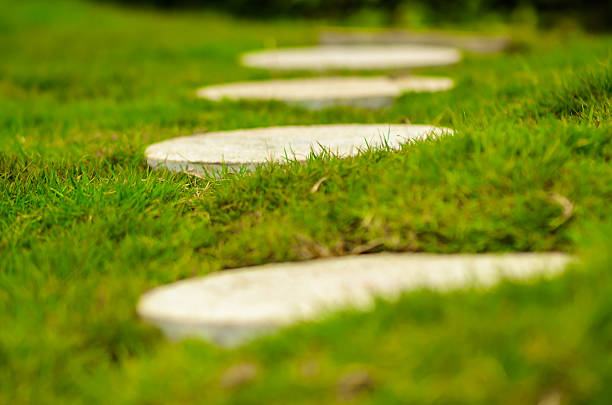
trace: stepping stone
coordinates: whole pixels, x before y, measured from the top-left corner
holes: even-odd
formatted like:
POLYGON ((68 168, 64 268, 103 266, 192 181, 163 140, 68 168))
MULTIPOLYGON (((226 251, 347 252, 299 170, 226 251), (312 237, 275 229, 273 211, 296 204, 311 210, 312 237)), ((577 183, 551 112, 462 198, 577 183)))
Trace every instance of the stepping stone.
POLYGON ((354 156, 367 147, 379 148, 387 145, 392 148, 397 148, 402 144, 412 140, 420 140, 445 134, 451 134, 451 130, 421 125, 389 125, 385 124, 369 125, 347 125, 295 126, 274 127, 209 133, 171 139, 148 147, 145 152, 149 166, 154 168, 165 167, 173 171, 188 171, 196 173, 203 173, 207 170, 217 171, 224 165, 231 169, 238 169, 242 167, 249 169, 266 162, 286 162, 288 158, 304 162, 313 152, 318 153, 325 149, 341 157, 354 156))
POLYGON ((323 316, 332 311, 351 308, 369 310, 377 297, 395 299, 403 292, 423 288, 444 291, 473 287, 490 287, 504 279, 523 281, 542 276, 551 276, 561 272, 571 260, 567 255, 559 253, 482 254, 478 255, 393 254, 383 253, 268 265, 218 272, 204 277, 189 279, 153 289, 142 296, 136 311, 142 318, 160 327, 169 338, 178 339, 191 336, 204 338, 221 345, 234 346, 257 336, 294 323, 323 316))
POLYGON ((339 29, 337 30, 329 30, 321 32, 319 36, 319 43, 326 45, 340 45, 405 44, 439 46, 447 46, 454 47, 477 53, 491 53, 503 51, 511 46, 512 42, 511 38, 504 36, 495 36, 455 35, 444 33, 422 33, 398 30, 394 31, 366 31, 344 30, 339 29))
POLYGON ((262 51, 244 54, 242 60, 243 64, 247 66, 275 70, 328 70, 332 69, 361 70, 376 70, 410 68, 451 65, 457 63, 461 58, 460 52, 454 48, 412 45, 356 45, 354 46, 319 46, 304 48, 294 48, 262 51))
POLYGON ((391 104, 395 98, 406 92, 432 92, 448 90, 453 86, 453 82, 450 78, 420 77, 407 76, 398 78, 378 77, 336 77, 245 82, 211 86, 199 89, 197 93, 199 97, 217 101, 226 98, 236 100, 244 99, 255 100, 279 100, 314 109, 322 108, 334 105, 350 105, 371 108, 379 108, 391 104))

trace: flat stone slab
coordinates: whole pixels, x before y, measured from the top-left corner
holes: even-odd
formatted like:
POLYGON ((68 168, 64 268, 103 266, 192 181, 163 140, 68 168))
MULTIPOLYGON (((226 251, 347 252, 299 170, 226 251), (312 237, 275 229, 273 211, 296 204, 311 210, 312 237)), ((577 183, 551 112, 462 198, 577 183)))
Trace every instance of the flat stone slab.
POLYGON ((454 83, 450 78, 408 76, 395 78, 385 77, 332 77, 301 79, 269 80, 265 81, 242 82, 204 87, 197 91, 198 97, 216 101, 224 99, 241 100, 279 100, 311 108, 321 108, 333 105, 350 105, 373 108, 377 108, 392 103, 395 98, 406 92, 434 92, 447 90, 453 87, 454 83))
POLYGON ((208 133, 171 139, 149 146, 145 152, 149 166, 154 168, 165 167, 173 171, 189 171, 202 174, 206 170, 216 171, 225 166, 231 169, 245 168, 252 169, 257 165, 267 162, 285 162, 290 159, 304 162, 312 153, 319 153, 324 149, 341 157, 354 156, 367 147, 379 148, 386 145, 394 149, 411 140, 419 140, 444 134, 451 134, 451 130, 422 125, 403 125, 373 124, 367 125, 353 124, 349 125, 294 126, 273 127, 208 133))
POLYGON ((336 29, 322 31, 319 35, 319 43, 326 45, 341 45, 404 44, 454 47, 477 53, 493 53, 502 51, 510 47, 512 43, 512 39, 505 36, 485 36, 443 33, 429 32, 415 32, 402 30, 380 31, 363 31, 336 29))
POLYGON ((275 70, 375 70, 396 69, 451 65, 460 61, 462 55, 456 48, 414 45, 356 45, 354 46, 319 46, 304 48, 293 48, 253 52, 243 55, 242 62, 245 66, 275 70))
POLYGON ((272 264, 219 272, 204 277, 185 280, 153 289, 142 296, 136 311, 142 318, 160 327, 169 338, 176 339, 191 336, 202 337, 218 344, 232 346, 256 336, 293 323, 316 318, 332 311, 350 308, 370 309, 377 297, 392 299, 407 291, 422 288, 444 291, 473 287, 490 287, 504 279, 524 281, 539 276, 551 276, 561 272, 571 260, 569 256, 559 253, 473 254, 441 255, 429 254, 382 254, 350 256, 292 263, 272 264))

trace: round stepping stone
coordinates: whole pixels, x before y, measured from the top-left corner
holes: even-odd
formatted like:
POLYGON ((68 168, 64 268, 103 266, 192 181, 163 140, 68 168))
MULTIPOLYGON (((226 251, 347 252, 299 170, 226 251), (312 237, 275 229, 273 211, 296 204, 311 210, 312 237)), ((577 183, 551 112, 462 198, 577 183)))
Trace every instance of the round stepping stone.
POLYGON ((184 280, 154 289, 143 295, 136 310, 142 318, 159 326, 169 338, 174 339, 190 336, 200 336, 219 344, 232 346, 271 330, 297 322, 312 319, 332 311, 350 308, 369 310, 377 297, 393 299, 403 292, 421 288, 444 291, 474 286, 489 287, 503 279, 525 280, 538 276, 549 276, 559 273, 572 259, 562 253, 547 253, 487 254, 477 255, 391 254, 377 254, 343 257, 291 263, 273 264, 219 272, 204 277, 184 280))
POLYGON ((295 48, 261 51, 244 54, 242 60, 243 64, 250 67, 262 68, 274 70, 321 70, 336 69, 359 70, 371 70, 426 67, 431 66, 443 66, 457 63, 461 58, 460 52, 454 48, 412 45, 356 45, 354 46, 318 46, 306 48, 295 48))
POLYGON ((150 167, 165 167, 173 171, 186 171, 202 173, 206 170, 219 170, 225 165, 231 169, 245 168, 251 169, 258 165, 269 161, 276 162, 286 162, 288 158, 304 162, 313 152, 318 153, 325 149, 341 157, 354 156, 367 147, 377 148, 386 145, 394 149, 410 140, 419 140, 451 132, 451 130, 421 125, 364 125, 355 124, 349 125, 297 126, 274 127, 209 133, 171 139, 148 147, 145 153, 150 167))
POLYGON ((366 31, 339 29, 333 29, 321 32, 319 36, 319 43, 326 45, 340 45, 405 44, 454 47, 477 53, 493 53, 502 51, 510 47, 512 43, 512 39, 505 36, 480 36, 476 35, 454 34, 435 32, 414 32, 402 30, 384 31, 366 31))
POLYGON ((258 81, 252 82, 243 82, 203 87, 196 92, 199 97, 217 101, 226 98, 236 100, 244 99, 253 100, 279 100, 315 109, 322 108, 333 105, 350 105, 371 108, 379 108, 392 103, 395 98, 406 92, 432 92, 448 90, 453 86, 453 81, 448 78, 406 76, 397 78, 379 77, 336 77, 258 81))

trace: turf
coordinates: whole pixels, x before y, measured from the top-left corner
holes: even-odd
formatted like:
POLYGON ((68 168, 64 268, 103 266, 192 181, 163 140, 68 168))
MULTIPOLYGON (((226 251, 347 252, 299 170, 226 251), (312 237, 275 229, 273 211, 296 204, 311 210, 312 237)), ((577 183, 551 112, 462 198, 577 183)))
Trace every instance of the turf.
POLYGON ((612 394, 612 272, 612 162, 612 38, 575 32, 520 32, 520 44, 507 53, 491 56, 468 55, 458 66, 421 71, 454 78, 458 86, 445 94, 405 94, 392 108, 375 111, 347 108, 310 111, 277 103, 211 102, 195 99, 194 89, 205 84, 282 76, 238 66, 239 53, 275 44, 285 46, 315 43, 316 30, 311 22, 236 20, 225 15, 195 12, 170 14, 71 1, 1 2, 0 28, 0 403, 335 403, 533 403, 559 400, 563 403, 606 403, 612 394), (198 341, 168 343, 156 329, 141 322, 133 310, 140 294, 153 286, 237 266, 381 251, 469 252, 550 251, 572 252, 583 260, 560 278, 528 285, 506 283, 490 291, 466 291, 443 295, 424 291, 406 295, 398 303, 381 302, 372 313, 342 313, 315 323, 300 325, 233 351, 223 350, 198 341), (341 160, 325 153, 305 163, 270 164, 253 172, 204 178, 147 169, 142 150, 150 143, 203 129, 214 130, 289 124, 407 122, 453 127, 456 136, 405 145, 401 151, 367 151, 359 157, 341 160), (311 187, 325 177, 316 193, 311 187))

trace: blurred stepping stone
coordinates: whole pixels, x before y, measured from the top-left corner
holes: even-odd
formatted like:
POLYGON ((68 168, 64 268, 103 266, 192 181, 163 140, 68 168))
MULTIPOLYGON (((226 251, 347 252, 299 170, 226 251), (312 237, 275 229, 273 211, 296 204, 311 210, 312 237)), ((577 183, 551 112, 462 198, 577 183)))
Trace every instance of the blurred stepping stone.
POLYGON ((244 54, 242 58, 243 65, 274 70, 376 70, 411 68, 451 65, 457 63, 461 58, 460 52, 454 48, 412 45, 357 45, 353 46, 319 46, 304 48, 293 48, 261 51, 244 54))
POLYGON ((438 46, 447 46, 454 47, 477 53, 490 53, 499 52, 509 48, 512 44, 512 39, 505 36, 482 36, 458 34, 424 32, 414 32, 402 30, 386 31, 363 31, 336 29, 322 31, 319 36, 319 43, 326 45, 341 45, 404 44, 438 46))
POLYGON ((269 161, 276 162, 286 162, 288 158, 304 162, 313 152, 318 153, 324 149, 341 157, 352 156, 369 147, 378 148, 385 146, 396 148, 410 140, 418 140, 451 133, 451 130, 421 125, 389 125, 385 124, 369 125, 347 125, 295 126, 275 127, 207 133, 167 140, 148 147, 145 152, 149 166, 154 168, 165 167, 173 171, 188 171, 196 173, 203 173, 204 169, 216 171, 224 165, 231 169, 245 168, 251 169, 258 165, 269 161))
POLYGON ((174 339, 190 336, 201 337, 222 345, 233 346, 256 336, 290 324, 319 317, 333 311, 350 308, 369 310, 377 297, 393 299, 406 291, 422 288, 444 291, 472 287, 490 287, 504 279, 522 281, 541 276, 551 276, 561 272, 571 259, 566 255, 559 253, 482 254, 478 255, 393 254, 383 253, 357 256, 350 256, 292 263, 272 264, 219 272, 204 277, 189 279, 153 289, 142 296, 137 309, 138 314, 147 321, 159 326, 169 338, 174 339))
POLYGON ((370 108, 378 108, 392 104, 394 98, 405 92, 432 92, 448 90, 453 86, 453 81, 448 78, 406 76, 397 78, 379 77, 336 77, 301 79, 275 80, 233 83, 206 87, 199 89, 197 93, 199 97, 217 101, 226 98, 236 100, 244 99, 253 100, 279 100, 314 109, 323 108, 334 105, 349 105, 370 108))

